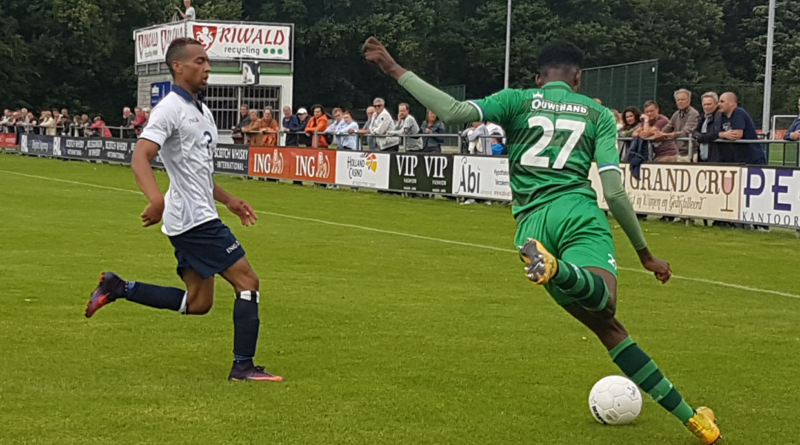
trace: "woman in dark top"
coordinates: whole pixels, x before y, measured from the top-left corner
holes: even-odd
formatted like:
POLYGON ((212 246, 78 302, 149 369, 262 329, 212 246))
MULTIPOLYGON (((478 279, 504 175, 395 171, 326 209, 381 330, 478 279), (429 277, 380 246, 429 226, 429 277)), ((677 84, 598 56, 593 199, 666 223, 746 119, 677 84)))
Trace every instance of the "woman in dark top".
MULTIPOLYGON (((443 134, 445 130, 443 123, 439 120, 437 115, 428 109, 426 119, 420 128, 420 133, 425 134, 443 134)), ((444 141, 444 139, 440 137, 426 137, 424 138, 423 152, 437 153, 441 153, 441 147, 444 141)))
MULTIPOLYGON (((623 111, 622 116, 623 126, 618 131, 618 136, 622 138, 628 138, 632 137, 634 132, 640 126, 641 112, 637 107, 629 107, 623 111)), ((620 157, 623 162, 626 160, 629 147, 630 147, 630 141, 619 141, 618 145, 618 149, 620 153, 620 157)))

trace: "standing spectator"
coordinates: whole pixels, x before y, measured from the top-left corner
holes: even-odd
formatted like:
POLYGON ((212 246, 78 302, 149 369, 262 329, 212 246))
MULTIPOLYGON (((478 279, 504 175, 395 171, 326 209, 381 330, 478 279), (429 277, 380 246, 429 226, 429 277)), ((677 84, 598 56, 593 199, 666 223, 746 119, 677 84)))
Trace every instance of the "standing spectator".
POLYGON ((301 107, 299 108, 297 113, 298 121, 298 126, 294 128, 290 128, 290 132, 295 132, 297 135, 298 145, 307 147, 311 146, 311 138, 305 132, 307 127, 310 120, 310 117, 306 109, 301 107))
POLYGON ((375 135, 375 144, 378 150, 388 152, 397 152, 399 148, 400 139, 396 137, 385 137, 392 129, 394 122, 390 114, 386 109, 384 99, 380 98, 375 98, 373 104, 376 114, 374 116, 369 128, 370 134, 375 135))
POLYGON ((181 11, 179 7, 174 7, 181 15, 183 19, 188 20, 196 20, 196 13, 194 9, 191 4, 191 0, 184 0, 185 12, 181 11))
MULTIPOLYGON (((443 134, 445 130, 444 124, 440 121, 437 115, 432 110, 427 110, 426 118, 421 128, 421 133, 429 135, 439 134, 443 134)), ((441 148, 445 140, 441 137, 434 137, 432 136, 424 138, 423 152, 436 153, 441 153, 442 149, 441 148)))
POLYGON ((92 130, 91 129, 91 124, 89 120, 89 118, 87 114, 82 114, 84 115, 81 115, 80 127, 81 133, 83 136, 88 136, 87 132, 92 130))
POLYGON ((34 127, 38 125, 39 121, 37 120, 32 112, 27 112, 24 116, 22 113, 27 110, 23 109, 19 114, 19 118, 17 120, 17 133, 20 134, 23 132, 30 133, 34 131, 34 127))
POLYGON ((322 106, 317 104, 312 106, 312 116, 307 125, 305 131, 312 141, 312 147, 319 148, 325 148, 328 146, 328 142, 326 138, 323 134, 316 134, 319 133, 323 133, 328 127, 328 119, 322 106))
MULTIPOLYGON (((658 141, 671 140, 679 138, 690 138, 697 128, 699 117, 698 111, 691 106, 691 92, 685 89, 680 89, 674 93, 674 96, 678 110, 673 114, 668 125, 662 130, 656 133, 654 139, 658 141)), ((678 162, 692 162, 693 154, 689 153, 689 141, 675 141, 678 151, 678 162)))
POLYGON ((58 119, 56 122, 57 135, 67 135, 69 131, 70 122, 67 115, 60 113, 58 119))
POLYGON ((341 134, 345 134, 345 136, 340 135, 336 136, 336 142, 339 149, 359 150, 358 143, 358 136, 357 136, 359 128, 358 124, 354 121, 350 112, 345 110, 343 113, 343 121, 344 123, 341 129, 341 134))
POLYGON ((618 110, 614 109, 611 109, 612 113, 614 116, 617 126, 617 131, 619 132, 624 126, 624 122, 621 114, 618 110))
POLYGON ((405 148, 405 151, 422 151, 422 142, 420 137, 407 137, 410 135, 414 135, 419 134, 420 130, 419 126, 415 118, 409 113, 409 105, 406 103, 402 103, 398 105, 398 119, 393 130, 388 133, 394 134, 402 137, 403 144, 405 148))
POLYGON ((144 114, 142 108, 137 106, 134 110, 135 114, 133 124, 135 130, 137 135, 141 134, 142 130, 147 119, 144 114))
POLYGON ((232 128, 233 133, 232 138, 234 139, 234 143, 239 144, 244 143, 244 138, 242 130, 243 128, 248 126, 251 124, 251 120, 249 110, 247 104, 242 104, 240 107, 240 115, 238 124, 232 128))
MULTIPOLYGON (((618 136, 621 138, 632 138, 635 131, 640 125, 641 111, 635 107, 629 107, 622 112, 623 126, 618 131, 618 136)), ((630 145, 630 141, 618 141, 618 149, 620 153, 620 157, 623 161, 627 160, 627 157, 630 145)))
POLYGON ((619 137, 629 138, 633 136, 634 131, 640 126, 640 121, 642 114, 638 108, 634 107, 629 107, 624 110, 623 115, 623 127, 618 130, 619 137))
MULTIPOLYGON (((650 100, 645 103, 644 112, 641 119, 644 124, 634 131, 633 137, 644 138, 651 138, 655 136, 669 124, 669 119, 660 113, 660 106, 654 101, 650 100)), ((655 153, 655 163, 673 163, 678 161, 678 151, 674 141, 670 140, 666 140, 663 142, 653 142, 652 146, 655 153)))
POLYGON ((111 138, 112 136, 110 131, 107 127, 102 117, 98 115, 93 119, 93 123, 90 128, 96 131, 101 136, 107 138, 111 138))
POLYGON ((53 135, 60 135, 62 131, 62 130, 59 125, 61 121, 61 117, 60 110, 56 109, 53 109, 51 113, 52 116, 54 121, 54 128, 55 134, 53 135))
POLYGON ((694 133, 694 137, 700 145, 699 154, 699 162, 704 162, 717 163, 721 162, 721 155, 719 145, 715 141, 719 138, 722 131, 722 113, 719 109, 719 99, 717 94, 713 92, 707 92, 701 97, 704 114, 700 122, 699 128, 694 133))
MULTIPOLYGON (((723 114, 722 125, 723 130, 718 137, 735 142, 740 139, 749 140, 757 140, 758 136, 754 123, 748 112, 742 108, 738 107, 738 98, 733 92, 727 92, 722 94, 719 105, 723 114)), ((723 148, 723 162, 727 162, 751 164, 766 164, 766 153, 761 143, 750 142, 737 144, 729 143, 727 148, 723 148)))
POLYGON ((144 123, 142 124, 142 128, 144 129, 149 121, 151 113, 151 108, 147 107, 145 107, 144 109, 143 107, 144 123))
POLYGON ((258 112, 255 110, 249 110, 249 120, 250 124, 242 128, 243 134, 247 135, 247 142, 249 146, 263 146, 263 142, 264 136, 261 132, 262 126, 262 120, 258 116, 258 112))
POLYGON ((134 116, 131 112, 131 109, 128 107, 124 107, 122 112, 123 116, 123 126, 126 128, 133 128, 134 116))
POLYGON ((70 126, 70 136, 76 137, 80 137, 83 136, 81 129, 80 118, 80 116, 76 115, 73 118, 72 124, 70 126))
MULTIPOLYGON (((360 134, 370 134, 370 127, 376 115, 376 110, 374 106, 371 106, 366 108, 367 119, 362 128, 357 132, 360 134)), ((375 137, 367 136, 366 140, 368 148, 368 151, 376 151, 377 147, 375 143, 375 137)))
POLYGON ((491 151, 492 155, 496 156, 503 155, 505 151, 505 148, 498 138, 494 137, 491 140, 491 151))
POLYGON ((462 136, 467 137, 468 151, 469 154, 489 154, 491 150, 489 142, 491 141, 486 138, 488 134, 487 128, 485 123, 477 120, 473 125, 462 132, 462 136))
POLYGON ((273 116, 273 111, 269 106, 264 109, 260 131, 264 134, 262 141, 262 145, 265 146, 273 147, 278 145, 278 133, 280 129, 278 121, 273 116))
POLYGON ((332 139, 335 141, 339 140, 338 135, 342 133, 346 133, 343 128, 347 125, 344 120, 343 113, 342 109, 337 107, 332 110, 334 121, 328 125, 325 131, 326 134, 330 134, 334 135, 332 139))
POLYGON ((48 111, 43 111, 39 124, 39 126, 45 129, 45 134, 49 136, 55 136, 56 132, 56 123, 53 117, 52 112, 48 111))
POLYGON ((283 109, 284 117, 282 121, 282 131, 287 134, 285 136, 284 146, 288 146, 290 147, 299 145, 298 142, 298 135, 293 133, 299 130, 299 118, 292 113, 292 108, 286 105, 283 109))
MULTIPOLYGON (((800 141, 800 116, 794 120, 789 129, 784 136, 784 140, 789 141, 800 141)), ((798 101, 798 107, 800 110, 800 98, 798 101)))
POLYGON ((71 119, 67 109, 66 108, 62 108, 61 111, 61 115, 67 118, 68 121, 71 121, 71 119))

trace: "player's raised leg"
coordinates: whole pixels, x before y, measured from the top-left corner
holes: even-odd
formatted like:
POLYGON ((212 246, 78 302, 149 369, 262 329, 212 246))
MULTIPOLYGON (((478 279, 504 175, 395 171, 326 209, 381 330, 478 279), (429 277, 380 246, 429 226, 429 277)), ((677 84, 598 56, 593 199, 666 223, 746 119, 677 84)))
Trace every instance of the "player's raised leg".
POLYGON ((612 359, 622 372, 665 409, 681 421, 697 437, 707 444, 713 444, 721 437, 713 412, 704 406, 694 411, 686 402, 678 391, 649 356, 631 339, 626 329, 615 317, 617 280, 613 273, 601 267, 578 267, 573 263, 556 258, 538 240, 529 240, 519 250, 526 263, 526 273, 531 280, 540 284, 550 284, 547 289, 560 304, 571 299, 575 302, 562 305, 564 309, 594 332, 609 352, 612 359))
POLYGON ((246 257, 242 257, 231 267, 220 273, 234 288, 235 296, 233 316, 234 326, 234 361, 228 380, 273 381, 284 381, 283 377, 270 374, 265 371, 263 367, 254 365, 253 359, 255 355, 260 327, 259 306, 260 300, 259 279, 246 257))
MULTIPOLYGON (((185 314, 189 313, 187 309, 190 298, 190 293, 182 289, 124 280, 114 272, 108 271, 101 273, 98 285, 91 294, 86 306, 85 315, 88 319, 93 316, 97 310, 119 299, 124 299, 157 309, 166 309, 175 311, 185 314)), ((213 277, 211 283, 211 295, 213 299, 213 277)))

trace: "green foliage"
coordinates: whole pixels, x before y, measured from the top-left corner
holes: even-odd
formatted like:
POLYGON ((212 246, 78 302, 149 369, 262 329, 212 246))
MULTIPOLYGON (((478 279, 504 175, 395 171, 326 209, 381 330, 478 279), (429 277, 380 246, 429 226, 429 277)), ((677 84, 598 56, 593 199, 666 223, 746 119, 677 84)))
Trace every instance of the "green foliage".
MULTIPOLYGON (((363 107, 379 94, 393 104, 410 97, 362 60, 360 46, 370 34, 382 39, 401 63, 437 85, 466 84, 468 96, 477 97, 502 89, 504 70, 506 0, 377 0, 366 2, 351 0, 198 0, 195 5, 200 19, 241 20, 295 23, 295 104, 307 106, 319 102, 326 106, 363 107)), ((660 100, 670 105, 672 86, 752 84, 763 80, 766 13, 763 0, 513 0, 511 87, 531 87, 535 81, 537 48, 553 39, 571 40, 586 51, 587 67, 655 58, 660 60, 660 100)), ((0 64, 0 83, 4 85, 2 101, 9 106, 24 104, 34 108, 62 106, 111 114, 113 123, 121 107, 135 102, 133 29, 169 20, 181 4, 176 0, 144 0, 133 2, 118 0, 6 0, 0 10, 0 57, 15 62, 0 64)), ((779 0, 776 35, 775 82, 789 84, 800 75, 800 2, 779 0)), ((789 89, 776 98, 776 108, 784 109, 783 98, 791 100, 796 91, 789 89)))

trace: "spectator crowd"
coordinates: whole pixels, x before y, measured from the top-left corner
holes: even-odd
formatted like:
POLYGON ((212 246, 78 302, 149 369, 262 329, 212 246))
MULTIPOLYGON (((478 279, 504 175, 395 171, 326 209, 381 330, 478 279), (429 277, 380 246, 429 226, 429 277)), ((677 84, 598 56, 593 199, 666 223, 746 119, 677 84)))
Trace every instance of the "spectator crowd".
MULTIPOLYGON (((366 109, 366 121, 360 125, 355 121, 351 112, 338 107, 332 109, 330 115, 319 103, 310 107, 311 113, 304 107, 298 108, 295 114, 289 106, 283 108, 281 121, 276 120, 274 111, 268 106, 261 112, 249 109, 248 105, 241 105, 239 123, 232 127, 234 142, 248 144, 252 146, 302 146, 323 148, 335 145, 339 149, 397 152, 402 148, 407 152, 440 153, 444 142, 445 126, 433 112, 428 110, 421 124, 411 113, 408 103, 400 103, 397 107, 396 120, 389 111, 383 98, 375 98, 372 105, 366 109)), ((463 150, 473 154, 496 155, 505 154, 505 133, 499 125, 489 122, 476 122, 461 134, 465 143, 463 150)))
MULTIPOLYGON (((746 110, 739 106, 737 96, 731 92, 722 93, 708 92, 701 96, 702 112, 692 107, 692 93, 684 88, 673 93, 677 109, 670 118, 662 114, 658 103, 651 100, 644 103, 643 108, 629 107, 622 111, 612 110, 617 122, 619 155, 636 169, 644 162, 671 163, 691 162, 765 164, 767 160, 765 147, 761 142, 752 118, 746 110)), ((322 105, 316 104, 307 109, 300 106, 294 114, 289 106, 284 107, 280 116, 269 107, 259 111, 242 104, 238 124, 232 128, 234 142, 258 146, 298 146, 391 152, 401 151, 427 153, 441 153, 446 127, 430 109, 421 122, 412 115, 408 103, 397 104, 395 120, 382 98, 375 98, 372 105, 366 109, 366 121, 360 124, 355 121, 352 112, 336 107, 328 114, 322 105)), ((24 108, 16 110, 5 109, 0 124, 0 132, 24 134, 62 135, 80 137, 111 137, 136 138, 147 124, 151 110, 145 107, 125 108, 122 112, 121 127, 110 127, 99 114, 90 120, 87 114, 71 116, 67 109, 44 110, 38 116, 24 108)), ((458 151, 484 155, 507 155, 504 129, 492 122, 476 122, 460 133, 458 151)), ((786 141, 800 141, 800 117, 785 134, 786 141)))
POLYGON ((112 137, 133 138, 140 134, 149 119, 150 109, 135 107, 135 114, 131 112, 130 107, 123 108, 122 125, 118 127, 112 127, 107 125, 102 116, 96 115, 90 122, 89 115, 85 114, 71 116, 66 108, 41 111, 38 118, 31 112, 24 108, 13 111, 5 108, 0 124, 0 132, 22 134, 38 134, 52 136, 94 137, 112 137))
MULTIPOLYGON (((759 136, 752 118, 746 110, 739 106, 736 94, 727 91, 720 96, 714 92, 707 92, 701 96, 702 113, 691 106, 692 93, 684 88, 673 93, 677 109, 670 118, 661 113, 659 104, 652 100, 644 103, 642 111, 635 107, 626 108, 622 113, 612 110, 617 120, 617 125, 621 158, 628 161, 634 168, 650 160, 659 163, 695 162, 722 163, 767 164, 766 150, 763 143, 759 142, 759 136)), ((800 131, 787 133, 786 140, 800 140, 800 131)), ((796 130, 800 130, 799 122, 796 130)))

